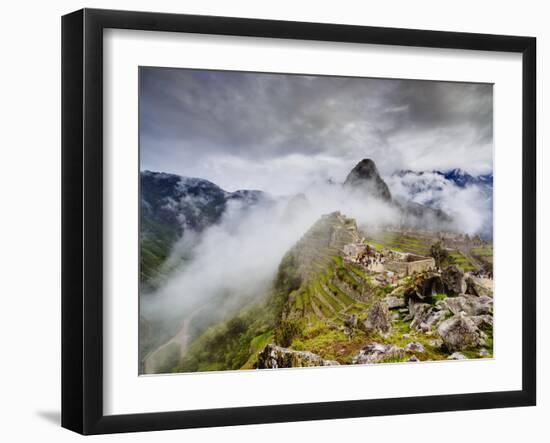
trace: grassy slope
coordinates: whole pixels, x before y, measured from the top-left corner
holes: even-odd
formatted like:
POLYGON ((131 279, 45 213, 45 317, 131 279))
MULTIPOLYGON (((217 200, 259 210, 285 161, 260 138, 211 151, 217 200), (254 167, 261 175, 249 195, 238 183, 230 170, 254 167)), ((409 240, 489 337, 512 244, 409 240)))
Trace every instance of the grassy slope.
POLYGON ((380 248, 384 247, 403 252, 409 252, 414 254, 426 256, 430 254, 430 248, 433 243, 431 239, 418 236, 413 236, 395 232, 381 231, 383 232, 373 233, 368 236, 369 243, 373 243, 380 248))
MULTIPOLYGON (((326 359, 335 360, 343 364, 350 364, 352 359, 367 342, 391 343, 403 348, 409 341, 417 341, 424 345, 426 352, 422 354, 416 354, 420 360, 439 360, 447 358, 448 354, 432 346, 431 341, 427 336, 409 329, 410 322, 404 321, 401 316, 393 321, 391 336, 383 337, 374 332, 366 332, 360 328, 355 329, 350 339, 343 331, 344 321, 348 315, 355 313, 358 317, 359 324, 366 319, 366 313, 371 306, 385 296, 389 289, 381 287, 376 287, 368 276, 356 265, 343 262, 340 257, 333 257, 334 263, 324 273, 320 274, 308 284, 315 286, 316 281, 327 279, 332 282, 332 287, 343 287, 351 281, 355 282, 355 286, 347 286, 350 293, 357 295, 361 291, 368 296, 365 301, 355 301, 348 295, 342 298, 342 291, 330 293, 343 302, 352 301, 344 309, 335 315, 323 318, 319 318, 308 313, 299 320, 301 326, 293 338, 290 348, 298 350, 306 350, 316 353, 326 359), (403 334, 409 334, 409 337, 403 338, 403 334)), ((406 361, 413 353, 409 353, 393 361, 406 361)), ((399 282, 405 286, 409 282, 405 279, 399 282)))
POLYGON ((470 252, 474 257, 475 258, 481 262, 491 264, 493 263, 493 250, 492 246, 487 245, 482 247, 472 248, 470 252))
POLYGON ((290 294, 300 287, 301 282, 296 270, 295 260, 293 254, 287 254, 281 263, 271 291, 267 297, 251 306, 245 307, 235 316, 219 324, 209 328, 193 343, 179 365, 174 368, 174 372, 182 372, 205 371, 252 367, 255 360, 251 358, 272 339, 281 322, 282 314, 290 294))
POLYGON ((471 271, 475 269, 475 267, 468 259, 468 258, 458 251, 453 251, 449 253, 450 259, 451 257, 451 262, 455 264, 464 271, 471 271))
MULTIPOLYGON (((437 240, 432 236, 424 235, 414 235, 395 232, 383 231, 381 232, 373 232, 367 237, 367 241, 378 249, 387 248, 402 252, 406 252, 429 257, 431 245, 437 240)), ((471 249, 471 253, 474 258, 483 263, 492 263, 492 256, 493 252, 491 244, 471 249)), ((475 269, 474 264, 458 250, 452 250, 449 254, 453 262, 465 271, 471 271, 475 269)))
MULTIPOLYGON (((421 360, 438 360, 447 358, 449 354, 433 346, 432 337, 409 329, 410 320, 406 321, 401 314, 393 320, 392 331, 390 337, 383 337, 373 332, 366 332, 361 328, 355 328, 351 338, 344 333, 345 320, 352 314, 357 314, 359 326, 364 320, 369 307, 386 295, 393 288, 377 286, 373 281, 359 266, 346 262, 331 249, 320 251, 312 258, 307 272, 300 274, 296 257, 291 251, 282 261, 271 291, 263 300, 245 308, 237 315, 220 324, 210 328, 195 341, 182 361, 174 368, 174 372, 183 372, 253 368, 259 351, 270 341, 291 349, 311 351, 326 359, 335 360, 343 364, 350 364, 352 358, 367 342, 389 343, 401 347, 412 341, 420 342, 426 349, 425 353, 415 355, 421 360)), ((430 244, 423 238, 414 238, 410 236, 387 236, 378 239, 380 245, 427 256, 430 244)), ((410 352, 394 361, 405 361, 415 353, 410 352)), ((454 258, 463 266, 468 264, 461 261, 461 254, 454 254, 454 258)), ((437 294, 433 302, 445 298, 446 294, 437 294)), ((409 282, 406 277, 398 283, 406 286, 409 282)))
POLYGON ((176 239, 176 233, 167 227, 155 222, 146 216, 141 216, 141 232, 146 232, 150 234, 140 236, 140 280, 141 284, 150 283, 156 280, 159 276, 159 271, 162 265, 168 257, 172 246, 176 239))
MULTIPOLYGON (((196 341, 175 371, 179 372, 236 369, 250 369, 254 367, 258 352, 271 342, 293 349, 311 351, 326 359, 335 360, 343 364, 350 364, 352 359, 367 342, 374 341, 402 346, 412 340, 422 343, 426 349, 426 353, 416 355, 421 359, 442 360, 448 355, 432 347, 427 337, 409 330, 409 323, 399 319, 395 320, 391 336, 385 337, 356 328, 351 338, 343 332, 345 320, 353 313, 357 314, 359 323, 364 321, 369 307, 386 295, 387 289, 374 286, 369 279, 357 266, 342 261, 340 257, 334 256, 332 262, 322 271, 305 281, 296 289, 286 284, 285 289, 275 286, 270 297, 257 305, 246 309, 226 322, 211 328, 196 341), (367 296, 366 302, 353 299, 361 292, 367 296), (402 337, 406 332, 412 336, 408 340, 402 337), (288 290, 288 296, 283 295, 288 290)), ((289 262, 279 268, 279 283, 287 279, 281 277, 283 273, 292 269, 289 262)), ((405 361, 413 354, 408 354, 398 360, 405 361)))

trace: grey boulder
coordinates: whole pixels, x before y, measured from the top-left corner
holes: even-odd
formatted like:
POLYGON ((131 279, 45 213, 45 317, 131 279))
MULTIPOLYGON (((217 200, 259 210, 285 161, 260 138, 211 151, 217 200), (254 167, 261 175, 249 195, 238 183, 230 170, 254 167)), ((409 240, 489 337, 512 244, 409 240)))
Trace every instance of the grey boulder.
POLYGON ((473 320, 464 314, 464 312, 460 312, 460 313, 440 323, 437 330, 438 334, 449 351, 459 351, 475 347, 482 343, 480 333, 473 320))
POLYGON ((338 365, 340 364, 335 361, 323 359, 321 356, 308 351, 297 351, 281 347, 273 344, 269 344, 259 353, 257 367, 259 369, 288 368, 297 367, 331 366, 338 365))

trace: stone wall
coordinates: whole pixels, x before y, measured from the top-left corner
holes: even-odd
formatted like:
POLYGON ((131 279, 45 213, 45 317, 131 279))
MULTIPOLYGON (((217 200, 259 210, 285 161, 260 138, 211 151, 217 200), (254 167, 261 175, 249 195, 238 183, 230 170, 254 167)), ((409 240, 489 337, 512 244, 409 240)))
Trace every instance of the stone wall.
POLYGON ((399 261, 390 261, 386 263, 385 263, 384 267, 386 270, 391 271, 399 275, 407 275, 408 269, 407 265, 409 265, 405 262, 399 261))
POLYGON ((352 243, 344 245, 343 250, 344 255, 350 258, 355 260, 358 256, 366 251, 366 245, 364 245, 356 243, 352 243))
POLYGON ((435 267, 435 262, 433 258, 429 257, 422 257, 416 256, 413 258, 419 258, 418 260, 412 261, 390 261, 385 264, 385 269, 394 272, 398 274, 407 276, 412 274, 415 272, 422 272, 431 269, 435 267))
POLYGON ((408 268, 408 272, 407 275, 409 275, 415 272, 420 272, 428 270, 435 268, 435 261, 434 259, 430 257, 431 258, 426 258, 422 260, 415 261, 406 263, 408 268))

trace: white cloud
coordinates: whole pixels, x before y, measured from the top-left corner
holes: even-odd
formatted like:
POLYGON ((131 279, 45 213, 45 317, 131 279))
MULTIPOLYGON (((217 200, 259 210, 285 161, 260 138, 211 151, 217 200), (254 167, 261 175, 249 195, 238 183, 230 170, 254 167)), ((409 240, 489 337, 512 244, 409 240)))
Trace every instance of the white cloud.
POLYGON ((431 172, 425 172, 421 174, 410 172, 403 175, 394 175, 387 178, 388 185, 395 197, 433 207, 441 209, 452 217, 457 230, 470 234, 482 234, 486 236, 492 236, 492 195, 489 189, 476 185, 469 185, 461 188, 440 174, 431 172))
POLYGON ((363 158, 373 158, 382 173, 387 175, 399 169, 425 170, 462 168, 473 174, 492 172, 492 85, 384 79, 300 76, 177 69, 143 68, 140 86, 140 140, 141 168, 205 178, 229 189, 247 188, 261 189, 278 195, 298 191, 311 176, 339 178, 363 158))

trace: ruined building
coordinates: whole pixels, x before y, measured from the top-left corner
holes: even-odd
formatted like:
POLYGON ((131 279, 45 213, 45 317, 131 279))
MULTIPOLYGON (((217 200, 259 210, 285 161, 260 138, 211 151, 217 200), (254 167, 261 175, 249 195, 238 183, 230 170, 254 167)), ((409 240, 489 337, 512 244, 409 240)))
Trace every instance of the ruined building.
POLYGON ((345 244, 343 248, 343 254, 345 259, 361 265, 368 271, 375 273, 379 273, 390 272, 399 276, 407 276, 417 272, 428 270, 435 268, 435 260, 431 257, 427 257, 408 253, 404 253, 388 250, 379 251, 373 246, 363 242, 345 244))

